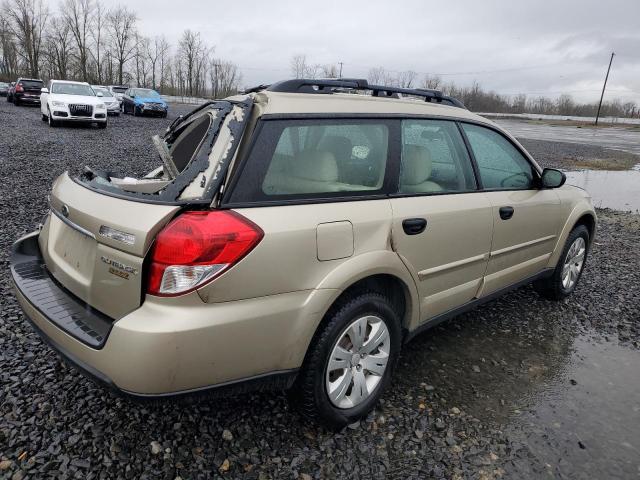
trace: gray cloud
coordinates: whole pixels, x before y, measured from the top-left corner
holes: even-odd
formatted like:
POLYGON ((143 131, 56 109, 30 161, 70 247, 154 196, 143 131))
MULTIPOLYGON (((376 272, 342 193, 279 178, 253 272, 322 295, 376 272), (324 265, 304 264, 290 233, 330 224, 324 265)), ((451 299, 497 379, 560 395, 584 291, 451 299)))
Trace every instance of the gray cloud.
MULTIPOLYGON (((164 34, 175 44, 184 28, 199 31, 208 43, 215 46, 217 55, 236 62, 241 68, 246 84, 266 83, 290 76, 289 62, 292 55, 304 53, 313 64, 344 62, 344 75, 364 77, 370 68, 380 66, 396 71, 413 70, 422 73, 442 73, 445 80, 464 85, 476 80, 483 86, 500 92, 556 95, 560 92, 570 93, 578 100, 589 101, 598 99, 610 52, 616 51, 607 97, 640 101, 640 1, 611 0, 605 3, 600 0, 528 1, 466 0, 439 2, 414 0, 388 1, 372 0, 358 6, 334 0, 322 2, 294 1, 260 2, 256 0, 229 2, 206 0, 191 0, 176 5, 175 0, 132 0, 126 4, 138 13, 142 33, 151 36, 164 34)), ((115 4, 119 0, 101 0, 106 6, 115 4)))

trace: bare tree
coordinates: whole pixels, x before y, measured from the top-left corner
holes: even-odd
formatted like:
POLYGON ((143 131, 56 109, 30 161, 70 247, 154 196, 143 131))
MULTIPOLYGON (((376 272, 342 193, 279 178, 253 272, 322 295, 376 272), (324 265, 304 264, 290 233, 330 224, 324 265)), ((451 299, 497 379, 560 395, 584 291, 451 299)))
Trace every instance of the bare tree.
POLYGON ((91 30, 92 46, 93 47, 90 51, 95 65, 95 77, 99 85, 104 83, 103 62, 103 44, 106 27, 106 19, 107 13, 104 8, 102 3, 97 2, 95 6, 94 15, 93 29, 91 30))
POLYGON ((326 64, 321 66, 322 76, 325 78, 338 78, 339 74, 339 69, 337 65, 335 64, 326 64))
POLYGON ((16 42, 8 19, 4 16, 0 16, 0 48, 1 52, 0 61, 0 75, 7 79, 14 77, 17 73, 18 69, 18 55, 16 42))
POLYGON ((188 29, 184 31, 178 46, 178 54, 182 61, 182 65, 184 65, 186 85, 186 93, 191 96, 199 95, 204 87, 204 76, 207 65, 206 61, 209 51, 201 39, 199 32, 194 32, 188 29))
POLYGON ((58 17, 52 19, 47 38, 47 50, 49 59, 50 77, 64 80, 69 78, 73 48, 73 41, 68 22, 58 17))
POLYGON ((413 88, 415 82, 417 77, 417 72, 410 70, 404 71, 398 73, 395 83, 398 87, 405 88, 413 88))
POLYGON ((117 67, 117 79, 119 84, 123 84, 125 76, 124 66, 132 57, 136 46, 135 41, 136 21, 137 19, 135 13, 122 6, 117 6, 107 17, 107 23, 113 45, 113 53, 112 55, 115 60, 117 67))
POLYGON ((151 83, 153 89, 157 89, 158 82, 157 81, 158 75, 161 88, 163 84, 164 72, 166 58, 169 48, 169 44, 164 36, 156 36, 153 40, 153 42, 148 42, 147 53, 150 63, 151 83))
POLYGON ((65 0, 61 9, 62 17, 67 24, 75 42, 78 65, 81 78, 85 81, 89 81, 90 77, 88 69, 88 63, 90 54, 89 49, 89 33, 92 29, 94 5, 93 0, 65 0))
POLYGON ((423 88, 428 89, 439 90, 442 86, 442 79, 440 76, 436 75, 426 75, 423 81, 423 88))
POLYGON ((135 72, 136 84, 141 87, 147 87, 148 76, 148 72, 150 65, 149 58, 150 42, 148 38, 136 34, 135 41, 136 45, 133 57, 135 64, 135 72))
POLYGON ((304 78, 306 74, 307 70, 306 55, 299 54, 301 55, 294 55, 291 60, 290 64, 291 70, 291 74, 296 78, 304 78))
POLYGON ((369 70, 367 78, 369 83, 376 85, 383 85, 392 86, 397 84, 396 80, 391 73, 387 71, 384 67, 380 66, 369 70))
POLYGON ((231 62, 214 58, 211 59, 209 71, 212 90, 212 96, 215 98, 223 98, 237 93, 239 89, 239 85, 242 77, 240 73, 237 65, 231 62))
POLYGON ((27 70, 29 75, 35 78, 40 77, 40 64, 44 29, 49 16, 49 12, 47 6, 43 4, 43 0, 6 0, 2 7, 4 14, 8 20, 9 28, 19 48, 16 51, 26 64, 27 70))

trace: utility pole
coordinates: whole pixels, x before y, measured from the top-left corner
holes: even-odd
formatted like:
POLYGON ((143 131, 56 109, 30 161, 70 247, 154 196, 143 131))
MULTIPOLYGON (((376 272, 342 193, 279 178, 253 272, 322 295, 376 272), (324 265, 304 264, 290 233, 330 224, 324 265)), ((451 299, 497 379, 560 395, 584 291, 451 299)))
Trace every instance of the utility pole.
POLYGON ((612 63, 614 55, 616 53, 612 52, 605 79, 597 111, 595 122, 595 126, 597 126, 604 94, 612 63))
POLYGON ((339 78, 342 78, 343 64, 343 62, 338 62, 340 66, 339 74, 339 78))

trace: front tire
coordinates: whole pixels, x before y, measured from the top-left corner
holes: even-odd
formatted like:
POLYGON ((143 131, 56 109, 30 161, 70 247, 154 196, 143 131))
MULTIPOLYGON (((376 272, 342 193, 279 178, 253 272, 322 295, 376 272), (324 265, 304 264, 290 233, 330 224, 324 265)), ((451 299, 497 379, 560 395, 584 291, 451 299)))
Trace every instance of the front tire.
POLYGON ((324 324, 314 336, 297 379, 290 393, 290 397, 305 417, 323 424, 333 430, 337 430, 364 417, 372 410, 390 381, 401 348, 401 335, 400 318, 389 299, 377 292, 364 292, 343 302, 329 312, 324 324))
POLYGON ((103 122, 98 122, 97 124, 98 128, 102 129, 106 129, 107 127, 107 121, 103 122))
POLYGON ((50 128, 54 128, 57 127, 58 123, 57 121, 53 120, 52 115, 50 110, 48 110, 48 116, 47 118, 48 124, 50 128))
POLYGON ((585 225, 578 225, 570 232, 557 265, 551 277, 539 280, 533 283, 534 289, 543 297, 550 300, 561 300, 565 298, 575 290, 584 269, 587 258, 590 238, 589 231, 585 225))

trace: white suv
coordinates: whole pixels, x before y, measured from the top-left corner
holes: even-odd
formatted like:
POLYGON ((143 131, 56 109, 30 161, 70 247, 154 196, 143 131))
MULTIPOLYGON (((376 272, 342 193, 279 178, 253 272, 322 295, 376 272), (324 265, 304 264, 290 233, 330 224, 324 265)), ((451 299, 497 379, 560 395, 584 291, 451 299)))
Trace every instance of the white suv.
POLYGON ((57 80, 50 80, 47 88, 41 88, 41 105, 42 121, 48 121, 50 127, 54 127, 63 121, 95 123, 101 128, 107 128, 107 110, 101 93, 96 93, 87 82, 80 82, 57 80))

